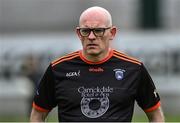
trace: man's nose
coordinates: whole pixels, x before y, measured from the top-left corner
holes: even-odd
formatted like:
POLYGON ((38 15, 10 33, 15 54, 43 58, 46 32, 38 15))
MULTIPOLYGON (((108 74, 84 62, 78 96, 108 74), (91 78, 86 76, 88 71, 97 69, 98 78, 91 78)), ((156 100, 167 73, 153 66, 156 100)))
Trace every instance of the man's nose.
POLYGON ((94 31, 91 31, 88 37, 90 39, 95 39, 96 37, 93 32, 94 31))

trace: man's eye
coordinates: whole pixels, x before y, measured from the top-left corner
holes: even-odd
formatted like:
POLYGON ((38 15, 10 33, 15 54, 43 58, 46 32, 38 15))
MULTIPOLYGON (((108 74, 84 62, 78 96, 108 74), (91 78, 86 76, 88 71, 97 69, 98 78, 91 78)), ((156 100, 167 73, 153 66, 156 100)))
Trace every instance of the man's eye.
POLYGON ((97 33, 102 33, 103 31, 103 29, 95 29, 94 31, 97 33))
POLYGON ((89 33, 90 30, 88 29, 82 29, 81 32, 85 33, 89 33))

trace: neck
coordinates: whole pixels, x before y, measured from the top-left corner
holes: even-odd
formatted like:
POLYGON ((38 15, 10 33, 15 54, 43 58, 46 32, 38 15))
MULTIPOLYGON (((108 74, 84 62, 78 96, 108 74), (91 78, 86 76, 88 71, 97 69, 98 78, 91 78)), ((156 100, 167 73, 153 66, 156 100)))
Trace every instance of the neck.
POLYGON ((97 54, 87 54, 86 52, 82 51, 82 55, 89 61, 93 62, 97 62, 101 61, 109 56, 111 49, 110 49, 105 52, 97 54))

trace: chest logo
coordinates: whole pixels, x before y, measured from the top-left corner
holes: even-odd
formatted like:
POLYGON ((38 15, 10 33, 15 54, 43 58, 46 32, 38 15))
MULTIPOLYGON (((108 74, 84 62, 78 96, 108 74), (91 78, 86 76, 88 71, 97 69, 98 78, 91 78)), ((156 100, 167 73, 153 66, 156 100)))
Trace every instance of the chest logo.
POLYGON ((109 98, 108 98, 111 92, 112 94, 113 92, 113 88, 109 87, 110 86, 106 87, 98 87, 98 86, 94 88, 93 87, 91 88, 80 87, 78 88, 78 92, 82 94, 81 95, 82 99, 80 104, 81 106, 81 110, 84 115, 89 118, 97 118, 103 115, 104 114, 105 114, 109 107, 110 101, 109 103, 109 98))
POLYGON ((66 73, 66 77, 67 77, 80 76, 80 70, 76 71, 66 73))
POLYGON ((112 70, 115 72, 115 78, 118 80, 122 80, 124 77, 125 70, 123 69, 116 69, 112 70))
POLYGON ((100 72, 104 72, 104 69, 100 67, 94 68, 96 67, 93 68, 92 66, 90 69, 89 67, 89 72, 96 72, 96 73, 100 72))

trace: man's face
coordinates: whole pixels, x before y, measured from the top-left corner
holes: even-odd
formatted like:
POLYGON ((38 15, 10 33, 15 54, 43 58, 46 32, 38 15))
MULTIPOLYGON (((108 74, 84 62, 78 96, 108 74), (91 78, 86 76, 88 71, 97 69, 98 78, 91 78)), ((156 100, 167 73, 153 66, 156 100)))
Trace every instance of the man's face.
POLYGON ((83 51, 86 53, 84 54, 90 55, 97 56, 104 53, 107 53, 108 49, 109 51, 110 44, 110 40, 112 40, 111 27, 109 29, 108 27, 103 20, 96 20, 90 19, 89 21, 87 20, 82 22, 82 23, 79 30, 77 28, 78 32, 78 35, 81 40, 82 45, 83 47, 83 51), (84 36, 81 34, 84 33, 86 34, 86 32, 89 33, 88 35, 84 36), (98 37, 98 33, 104 34, 98 37))

